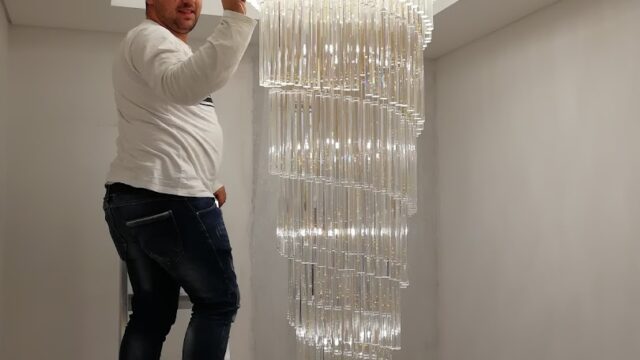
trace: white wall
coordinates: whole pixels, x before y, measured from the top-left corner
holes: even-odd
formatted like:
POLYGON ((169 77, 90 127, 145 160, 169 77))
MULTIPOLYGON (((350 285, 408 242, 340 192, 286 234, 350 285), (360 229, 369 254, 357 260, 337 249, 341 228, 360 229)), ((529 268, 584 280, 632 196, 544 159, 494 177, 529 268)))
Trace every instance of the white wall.
POLYGON ((436 201, 437 197, 436 188, 436 170, 435 111, 435 65, 429 61, 425 62, 426 83, 425 103, 427 110, 427 121, 423 132, 418 140, 418 213, 409 219, 408 260, 410 287, 402 291, 402 349, 394 354, 393 360, 437 360, 437 293, 438 289, 437 262, 437 236, 436 201))
MULTIPOLYGON (((255 308, 253 324, 255 331, 255 352, 259 360, 269 360, 296 359, 295 333, 286 320, 287 308, 287 262, 276 251, 275 237, 279 186, 278 177, 268 175, 268 132, 267 91, 259 87, 257 77, 255 81, 254 148, 255 167, 254 174, 254 217, 251 253, 253 276, 253 291, 255 308)), ((403 319, 402 349, 394 354, 394 360, 436 360, 436 269, 435 184, 435 133, 433 123, 429 122, 419 141, 419 211, 409 222, 409 267, 411 286, 402 292, 403 319)), ((434 84, 432 64, 427 63, 427 81, 431 89, 434 84)), ((429 118, 433 119, 434 92, 430 92, 426 98, 431 110, 429 118)))
MULTIPOLYGON (((6 239, 5 233, 6 221, 6 190, 7 171, 6 126, 8 117, 7 102, 6 100, 8 95, 7 86, 8 54, 8 38, 9 26, 4 12, 4 8, 0 4, 0 289, 2 289, 3 279, 3 267, 5 255, 4 246, 6 239)), ((3 353, 2 339, 5 331, 4 320, 5 307, 4 306, 4 297, 0 294, 0 354, 3 353)))
POLYGON ((442 360, 628 360, 640 357, 640 260, 640 200, 640 100, 640 40, 640 3, 636 0, 565 0, 438 60, 437 65, 437 123, 439 182, 439 341, 442 360))
MULTIPOLYGON (((118 300, 118 260, 104 222, 101 206, 104 178, 109 164, 115 154, 116 118, 110 76, 112 55, 122 35, 101 33, 13 27, 10 33, 10 77, 9 170, 7 203, 11 206, 8 221, 7 236, 12 241, 5 243, 4 258, 5 281, 2 292, 7 312, 6 325, 10 330, 6 339, 7 359, 96 360, 117 358, 118 300)), ((251 137, 251 98, 240 94, 251 94, 254 65, 249 61, 244 61, 229 87, 216 94, 215 99, 225 134, 225 157, 222 171, 229 196, 225 216, 232 241, 243 299, 242 307, 232 333, 231 352, 236 360, 252 359, 250 322, 252 315, 249 250, 252 168, 251 137)), ((164 358, 177 360, 189 312, 182 311, 165 349, 164 358)))

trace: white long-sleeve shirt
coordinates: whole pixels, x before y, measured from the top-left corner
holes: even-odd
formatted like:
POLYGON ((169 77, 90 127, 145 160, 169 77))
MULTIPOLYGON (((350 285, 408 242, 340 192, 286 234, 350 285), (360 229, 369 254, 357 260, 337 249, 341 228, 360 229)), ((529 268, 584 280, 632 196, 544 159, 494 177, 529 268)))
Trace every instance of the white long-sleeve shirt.
POLYGON ((146 20, 127 34, 116 55, 113 68, 113 78, 116 104, 119 116, 118 126, 117 155, 111 165, 107 178, 107 183, 118 182, 163 193, 185 196, 210 197, 222 186, 218 176, 223 150, 223 133, 217 117, 211 94, 225 85, 237 68, 241 59, 247 48, 256 23, 253 19, 232 11, 225 11, 222 20, 203 46, 193 54, 191 48, 165 28, 151 20, 146 20))

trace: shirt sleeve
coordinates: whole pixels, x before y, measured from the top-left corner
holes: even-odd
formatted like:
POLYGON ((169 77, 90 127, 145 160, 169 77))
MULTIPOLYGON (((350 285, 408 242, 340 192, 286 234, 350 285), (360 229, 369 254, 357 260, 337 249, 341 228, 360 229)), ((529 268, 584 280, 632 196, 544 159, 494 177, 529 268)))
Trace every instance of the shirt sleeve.
POLYGON ((216 27, 203 46, 190 56, 186 55, 174 41, 180 41, 167 31, 157 31, 163 29, 147 28, 141 31, 132 38, 129 50, 129 55, 131 63, 134 68, 158 95, 165 97, 169 101, 182 105, 195 105, 212 93, 223 87, 237 69, 241 59, 247 48, 256 24, 255 20, 241 14, 226 10, 223 15, 221 23, 216 27))

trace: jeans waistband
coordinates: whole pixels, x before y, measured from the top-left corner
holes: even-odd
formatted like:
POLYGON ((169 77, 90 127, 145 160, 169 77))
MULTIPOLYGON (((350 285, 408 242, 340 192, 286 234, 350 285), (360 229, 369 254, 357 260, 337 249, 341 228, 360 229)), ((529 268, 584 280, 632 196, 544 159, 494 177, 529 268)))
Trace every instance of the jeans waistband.
POLYGON ((110 194, 137 194, 135 193, 142 194, 151 194, 167 196, 174 196, 172 195, 159 193, 149 189, 143 188, 134 187, 125 183, 115 182, 116 183, 106 184, 105 185, 107 197, 110 194))

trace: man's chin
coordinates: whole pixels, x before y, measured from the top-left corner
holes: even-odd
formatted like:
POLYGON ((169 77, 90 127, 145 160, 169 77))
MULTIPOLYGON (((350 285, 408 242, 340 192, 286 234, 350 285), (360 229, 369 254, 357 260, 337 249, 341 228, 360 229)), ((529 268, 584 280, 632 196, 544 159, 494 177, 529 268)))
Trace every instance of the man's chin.
POLYGON ((197 24, 197 22, 192 23, 184 24, 185 23, 176 24, 176 32, 180 33, 181 34, 188 34, 194 29, 197 24))

